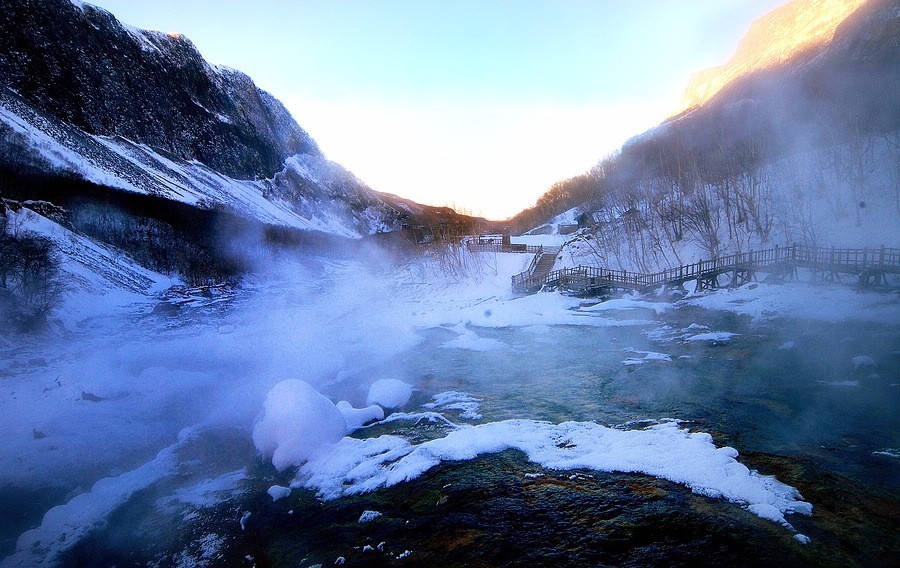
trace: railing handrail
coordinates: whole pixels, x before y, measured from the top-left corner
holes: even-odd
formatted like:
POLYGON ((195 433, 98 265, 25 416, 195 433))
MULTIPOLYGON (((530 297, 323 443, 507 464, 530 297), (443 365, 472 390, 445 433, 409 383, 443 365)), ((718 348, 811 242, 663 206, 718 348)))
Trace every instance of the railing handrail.
POLYGON ((851 248, 839 249, 794 244, 790 246, 748 251, 683 265, 649 274, 582 265, 557 270, 550 273, 539 282, 530 282, 541 255, 536 255, 527 271, 512 277, 513 288, 522 291, 542 285, 573 278, 593 279, 595 284, 620 285, 638 289, 691 280, 738 269, 753 270, 781 264, 855 273, 868 270, 893 271, 900 273, 900 248, 851 248))

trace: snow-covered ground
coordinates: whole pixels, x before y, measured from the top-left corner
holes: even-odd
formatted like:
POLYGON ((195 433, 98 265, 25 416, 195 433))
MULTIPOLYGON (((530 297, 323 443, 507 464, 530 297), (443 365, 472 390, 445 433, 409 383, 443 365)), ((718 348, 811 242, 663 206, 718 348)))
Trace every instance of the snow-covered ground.
MULTIPOLYGON (((605 209, 593 212, 597 228, 569 236, 568 244, 561 253, 555 268, 584 265, 648 273, 736 253, 790 245, 795 243, 826 248, 900 247, 900 213, 897 190, 900 185, 896 146, 886 137, 875 136, 851 141, 843 146, 805 151, 785 157, 753 172, 754 202, 765 229, 765 236, 746 219, 738 222, 734 204, 722 202, 720 189, 710 186, 697 191, 710 195, 709 218, 696 229, 687 218, 676 233, 657 201, 673 197, 664 193, 634 194, 623 200, 611 197, 605 209)), ((563 213, 534 232, 542 232, 572 218, 578 208, 563 213)))
POLYGON ((570 229, 578 224, 578 218, 580 215, 580 208, 576 207, 563 212, 550 220, 547 223, 528 232, 526 236, 536 236, 540 235, 555 236, 560 236, 560 232, 561 228, 570 229))
MULTIPOLYGON (((481 422, 479 392, 424 393, 433 400, 416 413, 405 407, 416 385, 404 385, 385 373, 383 363, 422 344, 422 331, 437 330, 448 335, 444 349, 490 352, 509 350, 508 345, 484 335, 495 329, 517 327, 539 336, 552 333, 556 326, 639 327, 653 324, 653 315, 687 306, 729 311, 762 320, 778 316, 825 321, 845 319, 900 325, 900 302, 895 294, 863 293, 839 285, 757 284, 691 297, 675 305, 649 297, 626 297, 599 304, 554 293, 517 297, 510 292, 510 277, 528 267, 530 254, 478 253, 468 265, 469 274, 446 275, 427 262, 385 275, 384 263, 353 260, 286 263, 252 279, 220 314, 187 307, 176 319, 146 314, 169 279, 141 270, 123 257, 105 259, 102 267, 80 258, 106 258, 107 251, 40 216, 23 212, 16 222, 67 246, 64 268, 79 288, 60 313, 65 324, 52 331, 46 345, 13 340, 3 348, 0 437, 0 485, 39 486, 71 481, 81 486, 67 502, 49 511, 40 526, 20 538, 16 554, 3 561, 2 567, 46 564, 138 489, 178 474, 177 453, 208 428, 236 428, 279 468, 300 467, 294 484, 317 490, 324 499, 399 483, 425 473, 437 463, 515 448, 545 468, 640 472, 677 482, 700 494, 741 503, 756 515, 782 523, 787 512, 809 513, 810 508, 793 488, 741 465, 737 450, 717 445, 711 436, 668 422, 625 431, 589 422, 546 423, 525 415, 515 420, 458 425, 446 416, 481 422), (445 437, 417 444, 397 436, 363 438, 351 433, 394 409, 400 409, 385 420, 439 420, 449 428, 445 437), (331 425, 322 436, 286 439, 280 420, 296 426, 306 420, 331 425), (279 387, 291 395, 272 397, 279 387)), ((629 360, 673 364, 667 353, 633 352, 629 360)), ((699 327, 678 332, 685 341, 713 341, 710 330, 699 327)))
POLYGON ((514 244, 523 244, 535 246, 548 246, 559 247, 572 239, 572 235, 547 234, 549 235, 523 235, 511 237, 511 242, 514 244))
POLYGON ((726 311, 749 316, 758 321, 776 317, 786 317, 808 320, 836 322, 845 320, 878 322, 895 324, 900 323, 900 300, 896 292, 862 291, 850 286, 801 282, 788 282, 779 284, 755 283, 731 290, 726 289, 686 299, 686 303, 708 309, 726 311))
POLYGON ((137 312, 152 308, 154 298, 168 288, 182 283, 177 276, 167 276, 144 268, 117 249, 103 244, 76 233, 57 223, 27 208, 23 207, 17 211, 8 210, 7 230, 11 232, 36 234, 50 239, 56 247, 60 264, 60 279, 64 285, 62 304, 56 311, 56 322, 69 330, 91 318, 103 316, 122 310, 137 312))

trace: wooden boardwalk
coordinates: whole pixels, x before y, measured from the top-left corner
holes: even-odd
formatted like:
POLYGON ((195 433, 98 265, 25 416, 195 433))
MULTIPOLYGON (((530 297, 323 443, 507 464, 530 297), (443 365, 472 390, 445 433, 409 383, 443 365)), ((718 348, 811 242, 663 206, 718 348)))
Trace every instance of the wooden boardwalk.
POLYGON ((542 273, 537 267, 544 255, 543 250, 535 250, 535 258, 528 270, 512 277, 512 289, 518 293, 534 293, 543 288, 563 290, 583 295, 601 295, 617 289, 644 292, 664 287, 681 288, 687 281, 696 281, 697 291, 720 287, 720 276, 729 275, 728 285, 737 286, 751 281, 756 273, 766 273, 784 277, 792 276, 798 267, 809 269, 824 279, 835 279, 843 273, 858 276, 860 286, 871 287, 887 284, 887 274, 900 275, 900 248, 858 249, 821 248, 793 245, 731 255, 647 274, 597 267, 581 266, 542 273))

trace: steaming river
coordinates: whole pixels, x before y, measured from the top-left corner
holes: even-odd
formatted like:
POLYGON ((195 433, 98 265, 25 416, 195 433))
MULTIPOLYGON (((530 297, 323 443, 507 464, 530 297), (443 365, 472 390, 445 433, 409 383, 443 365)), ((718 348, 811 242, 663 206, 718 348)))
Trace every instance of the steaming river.
MULTIPOLYGON (((38 525, 47 508, 81 494, 80 515, 57 524, 65 545, 44 541, 32 546, 39 552, 8 557, 2 567, 55 559, 63 565, 222 565, 331 566, 343 558, 347 565, 638 565, 679 563, 736 564, 887 565, 900 557, 897 530, 900 489, 900 327, 892 324, 811 322, 784 318, 753 323, 749 318, 688 306, 661 311, 632 306, 603 312, 604 325, 536 325, 517 327, 441 326, 415 330, 413 340, 393 354, 373 357, 361 372, 352 357, 322 357, 314 365, 331 379, 315 385, 324 394, 359 405, 366 396, 360 385, 374 377, 396 377, 416 387, 403 412, 438 412, 452 424, 488 424, 513 419, 558 423, 573 421, 640 430, 666 419, 678 419, 678 427, 711 434, 715 446, 736 448, 739 462, 794 488, 813 506, 812 515, 787 514, 792 529, 755 515, 739 503, 697 494, 684 485, 661 477, 578 468, 561 470, 543 467, 515 449, 442 463, 413 480, 362 494, 321 502, 310 489, 295 488, 290 497, 273 502, 266 490, 292 482, 292 471, 278 472, 258 458, 244 422, 260 409, 260 389, 247 387, 255 408, 180 434, 180 441, 158 455, 191 420, 191 411, 206 404, 228 409, 233 400, 210 399, 211 377, 234 386, 260 366, 255 358, 228 364, 228 346, 216 352, 208 337, 232 334, 229 309, 197 311, 195 323, 172 325, 169 315, 145 315, 169 344, 170 368, 186 372, 176 361, 202 349, 211 373, 190 379, 196 388, 162 389, 152 403, 172 414, 133 416, 142 426, 121 425, 127 434, 160 439, 108 457, 120 470, 60 470, 35 486, 10 482, 2 488, 7 522, 1 555, 12 554, 17 535, 38 525), (84 493, 100 472, 131 488, 103 496, 103 486, 84 493), (435 395, 457 393, 443 404, 435 395)), ((356 431, 356 439, 395 435, 416 444, 446 436, 452 428, 440 420, 397 420, 356 431)), ((167 375, 119 345, 120 365, 147 379, 164 382, 167 375)), ((82 393, 79 404, 115 408, 115 390, 82 393)), ((45 443, 53 434, 35 427, 34 445, 45 443)), ((142 334, 108 340, 140 343, 142 334)), ((317 348, 312 336, 302 335, 305 348, 317 348)))

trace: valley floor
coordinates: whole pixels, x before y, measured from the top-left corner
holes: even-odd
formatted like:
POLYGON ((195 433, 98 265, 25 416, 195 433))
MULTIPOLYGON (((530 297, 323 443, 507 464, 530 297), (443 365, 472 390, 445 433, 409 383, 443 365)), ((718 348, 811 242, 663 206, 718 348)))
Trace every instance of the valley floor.
POLYGON ((63 307, 65 317, 42 337, 4 339, 2 365, 0 488, 3 498, 2 566, 73 564, 227 565, 251 555, 258 565, 333 564, 339 556, 354 562, 525 564, 536 562, 642 564, 658 559, 734 563, 743 553, 754 563, 782 560, 812 564, 878 564, 900 549, 892 530, 900 490, 897 400, 900 380, 900 302, 895 292, 861 292, 840 285, 758 283, 683 299, 626 296, 601 303, 550 293, 515 298, 509 290, 510 278, 530 263, 528 255, 480 253, 449 275, 433 263, 406 264, 401 272, 385 273, 385 263, 320 259, 282 263, 234 290, 216 289, 98 301, 90 312, 63 307), (266 398, 275 386, 297 378, 312 388, 288 392, 313 424, 342 400, 357 408, 380 403, 388 417, 324 441, 290 434, 308 424, 291 413, 272 441, 287 456, 284 471, 275 471, 253 428, 272 411, 266 398), (374 384, 408 384, 412 391, 392 402, 372 394, 374 384), (158 521, 168 528, 150 543, 141 532, 158 521), (836 505, 834 491, 851 496, 852 505, 836 505), (521 523, 538 514, 545 529, 521 523), (659 535, 642 532, 661 523, 659 535), (356 522, 371 508, 370 522, 356 522))

